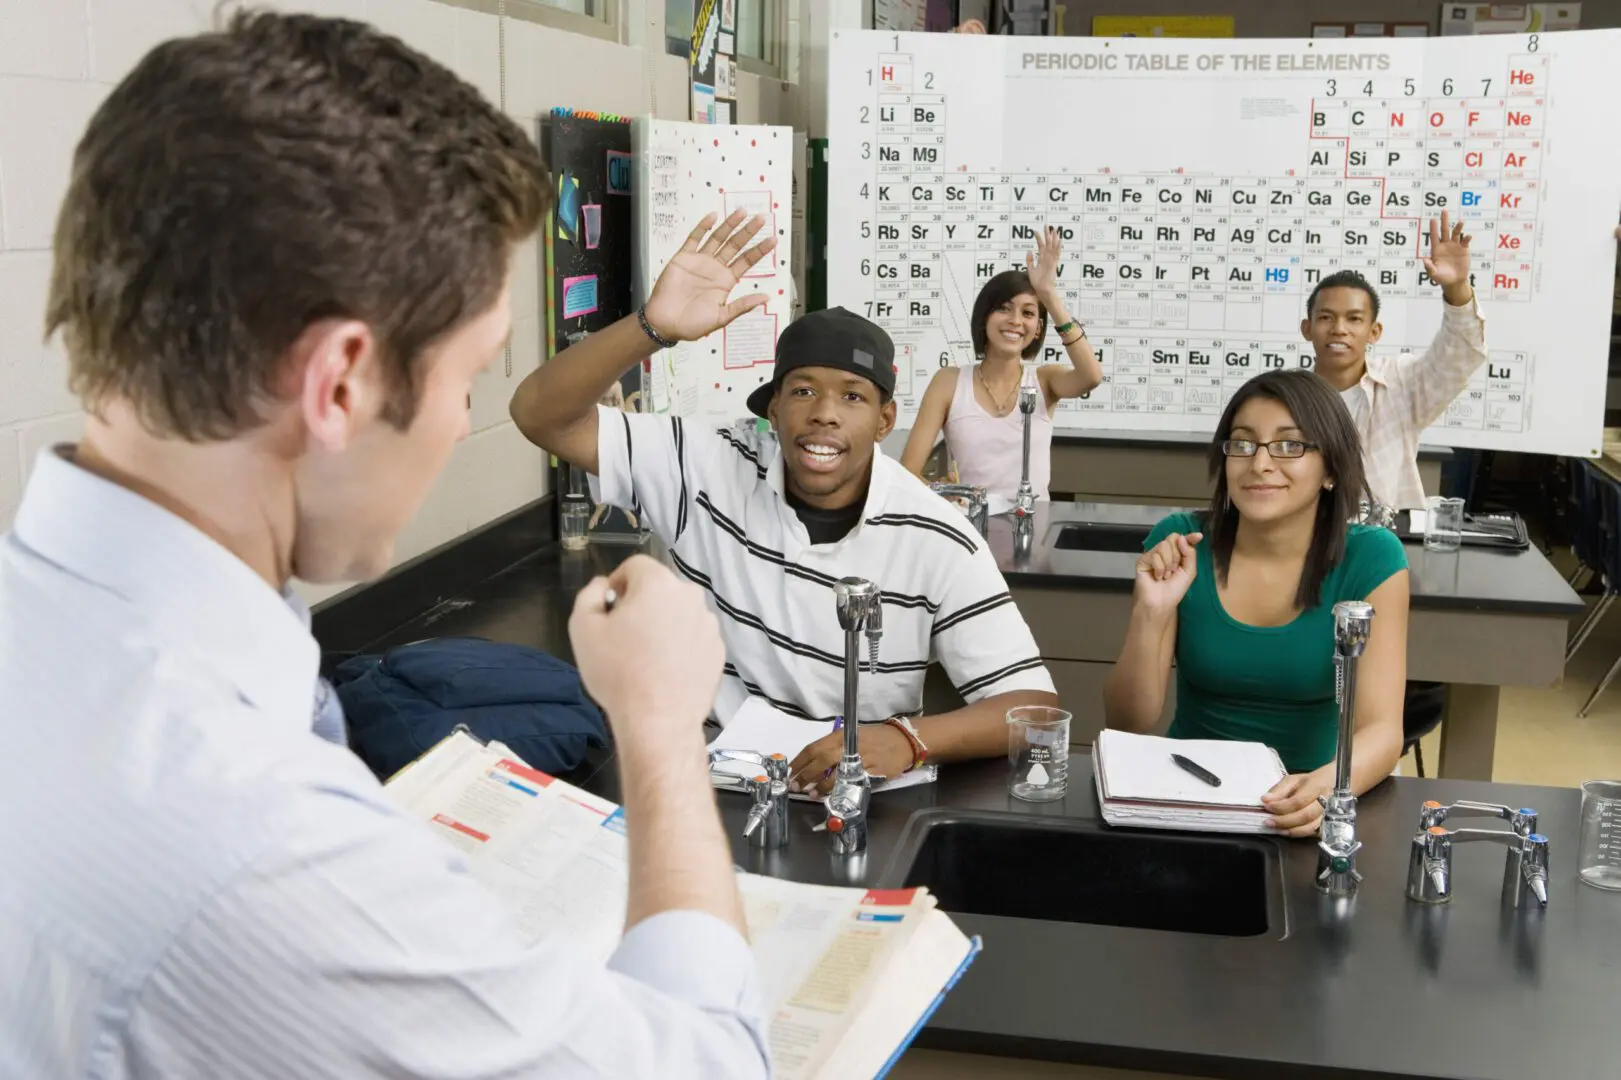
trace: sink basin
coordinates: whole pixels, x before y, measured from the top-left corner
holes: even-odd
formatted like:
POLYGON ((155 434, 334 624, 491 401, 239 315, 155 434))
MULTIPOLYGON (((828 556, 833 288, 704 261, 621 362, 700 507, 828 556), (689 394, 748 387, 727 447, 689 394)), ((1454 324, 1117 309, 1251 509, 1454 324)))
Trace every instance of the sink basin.
POLYGON ((1142 545, 1150 530, 1142 526, 1104 523, 1073 523, 1060 526, 1052 543, 1053 548, 1064 550, 1077 550, 1142 553, 1142 545))
POLYGON ((1115 829, 1100 822, 943 808, 919 812, 908 822, 891 869, 894 887, 926 886, 947 912, 1239 937, 1284 936, 1281 860, 1277 846, 1270 839, 1115 829))

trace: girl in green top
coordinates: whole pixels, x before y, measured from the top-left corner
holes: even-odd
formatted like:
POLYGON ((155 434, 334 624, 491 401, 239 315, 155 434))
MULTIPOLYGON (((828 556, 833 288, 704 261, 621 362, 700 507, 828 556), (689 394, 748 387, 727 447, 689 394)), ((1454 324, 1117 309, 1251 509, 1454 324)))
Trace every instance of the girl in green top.
POLYGON ((1137 565, 1132 612, 1122 653, 1104 689, 1108 726, 1142 733, 1155 728, 1175 655, 1178 693, 1170 737, 1261 741, 1276 749, 1290 774, 1265 798, 1274 828, 1299 837, 1316 832, 1322 812, 1316 797, 1332 790, 1338 720, 1333 659, 1333 604, 1343 600, 1366 600, 1376 608, 1370 639, 1359 663, 1351 785, 1359 795, 1390 774, 1401 752, 1409 589, 1406 557, 1399 538, 1384 528, 1348 524, 1366 490, 1356 429, 1336 390, 1308 370, 1265 372, 1241 387, 1224 412, 1209 457, 1215 488, 1211 509, 1198 514, 1172 514, 1156 526, 1137 565))

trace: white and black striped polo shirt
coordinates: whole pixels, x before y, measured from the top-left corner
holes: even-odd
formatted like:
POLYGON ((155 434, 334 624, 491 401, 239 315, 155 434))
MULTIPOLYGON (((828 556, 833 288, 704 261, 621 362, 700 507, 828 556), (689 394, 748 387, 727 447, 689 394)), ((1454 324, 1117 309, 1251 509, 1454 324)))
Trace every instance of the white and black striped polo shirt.
POLYGON ((706 590, 721 623, 728 661, 715 712, 726 723, 749 695, 764 697, 786 713, 824 720, 843 712, 843 633, 837 621, 833 585, 844 576, 873 580, 883 595, 882 631, 877 676, 861 671, 861 722, 921 710, 926 668, 937 660, 967 703, 1011 691, 1054 691, 1054 684, 987 546, 965 517, 875 446, 872 477, 861 521, 841 542, 815 546, 784 496, 784 467, 776 439, 688 425, 676 417, 630 414, 599 406, 599 470, 591 489, 596 499, 634 512, 665 541, 677 570, 706 590))

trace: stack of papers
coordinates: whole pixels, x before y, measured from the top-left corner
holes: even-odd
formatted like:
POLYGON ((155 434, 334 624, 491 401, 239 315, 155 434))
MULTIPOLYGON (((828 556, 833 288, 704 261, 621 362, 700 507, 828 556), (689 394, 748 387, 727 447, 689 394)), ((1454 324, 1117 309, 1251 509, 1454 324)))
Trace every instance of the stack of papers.
POLYGON ((1288 774, 1275 751, 1262 743, 1213 740, 1178 740, 1105 729, 1093 745, 1094 771, 1103 818, 1111 825, 1148 828, 1237 833, 1271 833, 1276 831, 1263 823, 1269 816, 1260 799, 1288 774), (1221 786, 1212 786, 1180 767, 1171 755, 1180 754, 1221 779, 1221 786))
MULTIPOLYGON (((811 721, 788 715, 759 697, 750 697, 738 710, 716 738, 709 745, 710 750, 730 749, 755 752, 768 757, 774 753, 783 753, 790 763, 805 746, 831 733, 833 729, 832 721, 811 721)), ((742 790, 733 779, 758 775, 759 768, 745 761, 722 761, 713 766, 712 777, 717 788, 742 790)), ((925 765, 917 769, 880 782, 874 776, 873 793, 932 782, 937 778, 937 767, 925 765)), ((822 801, 820 796, 796 793, 789 798, 802 801, 822 801)))

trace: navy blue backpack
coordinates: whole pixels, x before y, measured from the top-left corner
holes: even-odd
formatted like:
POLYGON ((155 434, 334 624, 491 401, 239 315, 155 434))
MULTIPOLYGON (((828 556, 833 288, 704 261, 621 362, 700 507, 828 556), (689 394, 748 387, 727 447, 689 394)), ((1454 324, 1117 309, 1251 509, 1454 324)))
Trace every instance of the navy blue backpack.
POLYGON ((386 780, 448 735, 459 723, 467 726, 478 738, 505 744, 532 767, 551 774, 563 774, 581 765, 589 748, 607 746, 607 732, 602 714, 586 695, 576 668, 538 649, 466 636, 429 639, 391 649, 380 655, 357 655, 336 666, 332 681, 344 709, 350 746, 380 780, 386 780))

